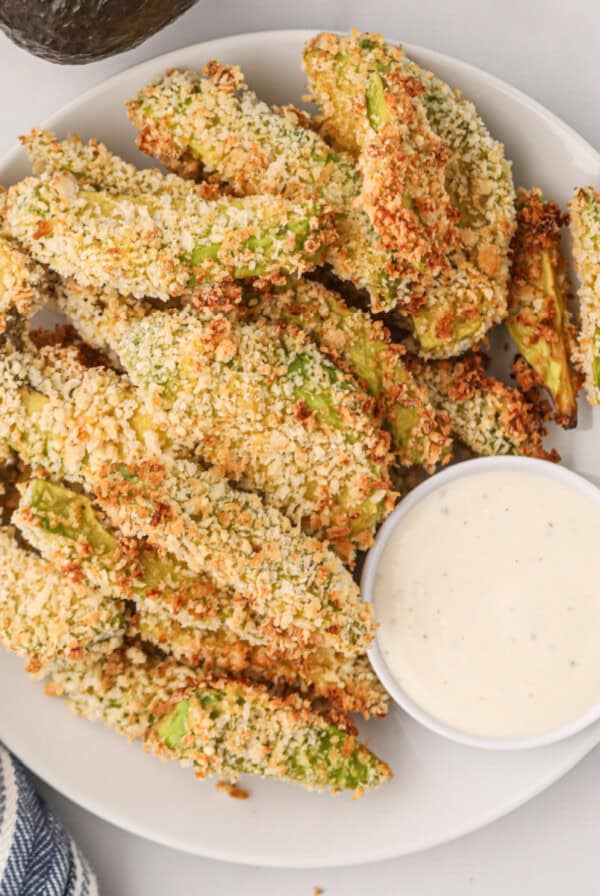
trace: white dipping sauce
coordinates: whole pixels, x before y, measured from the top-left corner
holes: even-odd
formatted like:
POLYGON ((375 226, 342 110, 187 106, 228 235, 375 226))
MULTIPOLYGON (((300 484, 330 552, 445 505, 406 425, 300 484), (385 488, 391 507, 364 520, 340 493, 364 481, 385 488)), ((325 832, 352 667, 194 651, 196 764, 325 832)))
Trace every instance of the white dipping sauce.
POLYGON ((463 476, 430 493, 402 518, 385 545, 374 583, 375 614, 381 624, 376 638, 391 675, 418 705, 440 721, 471 734, 501 738, 542 734, 576 719, 600 700, 600 505, 562 482, 530 472, 488 471, 463 476))

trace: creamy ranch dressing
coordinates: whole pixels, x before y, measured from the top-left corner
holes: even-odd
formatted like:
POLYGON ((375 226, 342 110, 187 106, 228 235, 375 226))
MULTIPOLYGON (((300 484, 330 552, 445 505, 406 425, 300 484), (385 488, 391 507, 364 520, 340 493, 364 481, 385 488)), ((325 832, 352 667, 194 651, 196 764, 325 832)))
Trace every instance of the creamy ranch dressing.
POLYGON ((407 694, 433 717, 463 731, 483 736, 508 737, 541 734, 574 720, 600 700, 600 505, 559 481, 529 472, 486 471, 463 476, 429 494, 402 518, 384 548, 374 585, 375 614, 380 622, 377 639, 388 669, 407 694))

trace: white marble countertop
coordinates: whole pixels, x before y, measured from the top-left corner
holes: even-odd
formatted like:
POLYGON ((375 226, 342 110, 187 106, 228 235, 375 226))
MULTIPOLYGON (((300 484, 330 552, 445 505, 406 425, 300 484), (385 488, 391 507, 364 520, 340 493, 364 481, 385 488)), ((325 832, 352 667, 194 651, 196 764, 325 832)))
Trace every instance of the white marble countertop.
MULTIPOLYGON (((600 17, 595 0, 454 0, 453 4, 432 0, 372 0, 368 4, 353 0, 251 0, 201 0, 194 9, 136 50, 86 67, 58 67, 29 56, 0 35, 0 82, 3 112, 0 122, 0 155, 12 146, 16 135, 38 123, 79 93, 114 73, 153 56, 189 44, 234 33, 281 28, 345 29, 353 26, 435 49, 477 65, 517 86, 563 118, 591 142, 600 148, 599 73, 600 17)), ((103 896, 137 896, 242 894, 246 896, 310 896, 317 885, 329 896, 357 896, 368 891, 378 896, 459 896, 504 896, 509 892, 556 896, 571 892, 583 896, 600 893, 597 853, 600 840, 600 750, 596 750, 562 781, 518 811, 475 834, 428 852, 387 863, 344 869, 281 871, 235 866, 191 857, 150 843, 123 832, 90 815, 42 784, 42 790, 81 843, 97 872, 103 896)))

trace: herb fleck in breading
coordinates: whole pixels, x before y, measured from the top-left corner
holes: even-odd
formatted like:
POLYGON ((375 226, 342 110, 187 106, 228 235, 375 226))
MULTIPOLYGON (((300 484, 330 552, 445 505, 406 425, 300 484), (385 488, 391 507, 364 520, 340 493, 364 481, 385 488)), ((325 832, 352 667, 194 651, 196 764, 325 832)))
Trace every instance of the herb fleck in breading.
POLYGON ((470 353, 455 361, 422 362, 415 359, 413 363, 414 374, 428 385, 435 406, 448 415, 452 433, 477 455, 489 456, 515 454, 559 461, 557 451, 545 451, 542 441, 547 432, 541 415, 519 390, 505 385, 485 372, 486 360, 480 353, 470 353))
POLYGON ((361 793, 391 779, 390 768, 356 740, 354 735, 330 723, 298 698, 281 699, 271 696, 263 687, 203 675, 173 661, 152 660, 137 647, 130 647, 87 667, 65 665, 54 673, 51 689, 53 694, 67 697, 73 710, 89 719, 100 721, 129 738, 141 738, 146 750, 164 759, 173 759, 193 768, 198 778, 219 775, 235 781, 243 772, 295 782, 310 790, 350 790, 361 793))

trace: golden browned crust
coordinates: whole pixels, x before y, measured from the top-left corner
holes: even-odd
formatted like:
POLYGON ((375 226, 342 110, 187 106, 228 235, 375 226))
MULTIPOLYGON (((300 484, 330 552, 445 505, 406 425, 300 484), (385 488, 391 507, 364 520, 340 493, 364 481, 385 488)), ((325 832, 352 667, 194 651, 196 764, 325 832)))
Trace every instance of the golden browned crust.
POLYGON ((513 371, 521 388, 534 400, 540 401, 539 390, 546 387, 552 397, 555 408, 554 419, 561 427, 570 428, 576 425, 577 417, 576 395, 581 385, 581 377, 572 370, 571 361, 575 340, 575 330, 567 306, 571 293, 566 261, 561 251, 561 231, 570 219, 554 201, 544 201, 540 189, 534 188, 528 191, 520 187, 517 196, 517 228, 511 244, 513 256, 508 301, 508 328, 524 358, 517 361, 513 371), (555 370, 559 371, 559 384, 545 381, 544 372, 550 365, 556 379, 555 370))
POLYGON ((322 283, 304 279, 291 284, 286 291, 253 294, 240 309, 253 316, 262 315, 285 326, 295 326, 307 332, 316 342, 320 351, 329 357, 337 367, 359 380, 368 393, 373 396, 384 427, 391 433, 393 450, 400 465, 421 465, 431 473, 439 463, 449 462, 451 443, 447 421, 433 409, 425 386, 416 382, 404 364, 404 345, 392 342, 389 332, 380 320, 375 320, 366 313, 346 303, 338 292, 326 288, 322 283))
MULTIPOLYGON (((415 265, 423 266, 428 276, 419 278, 410 270, 416 282, 424 279, 427 283, 429 276, 448 266, 447 253, 460 243, 458 230, 452 226, 460 217, 449 201, 441 178, 431 177, 431 171, 444 171, 448 150, 434 137, 420 145, 418 153, 407 151, 404 138, 394 127, 387 126, 365 146, 360 164, 364 180, 362 198, 385 249, 410 260, 415 265), (407 205, 406 196, 411 196, 411 205, 407 205)), ((416 291, 410 307, 415 310, 425 301, 425 295, 416 291)))
POLYGON ((326 34, 317 35, 305 48, 304 61, 316 98, 324 110, 323 132, 331 134, 338 145, 356 154, 363 181, 360 200, 371 219, 384 248, 393 253, 397 276, 409 277, 415 284, 424 283, 448 264, 447 253, 459 245, 458 214, 450 202, 444 183, 448 152, 444 142, 430 127, 422 100, 426 87, 406 67, 402 49, 386 45, 381 35, 364 34, 352 29, 349 38, 326 34), (375 87, 381 116, 374 114, 369 95, 375 87))
POLYGON ((560 239, 561 229, 569 223, 569 213, 564 213, 556 203, 550 200, 543 201, 540 190, 533 188, 528 191, 520 187, 517 194, 518 215, 517 228, 513 245, 513 265, 518 275, 527 278, 531 276, 531 267, 536 268, 539 261, 539 252, 545 250, 555 251, 560 239))
POLYGON ((487 359, 482 353, 471 352, 456 360, 444 360, 426 363, 412 358, 411 363, 416 375, 429 385, 434 404, 448 415, 452 432, 478 455, 516 454, 557 461, 561 458, 555 450, 546 450, 543 445, 546 429, 541 415, 531 402, 517 389, 506 385, 486 373, 487 359))
POLYGON ((131 739, 142 738, 145 750, 165 759, 175 759, 194 767, 198 778, 216 774, 221 778, 235 781, 241 770, 265 776, 295 780, 311 789, 348 787, 353 790, 376 786, 391 777, 391 769, 356 741, 354 733, 338 727, 332 730, 330 720, 316 712, 308 701, 295 694, 279 698, 265 687, 242 680, 234 681, 195 671, 180 663, 154 656, 138 643, 134 642, 98 662, 81 665, 65 664, 55 671, 52 694, 69 698, 73 710, 86 718, 98 720, 131 739), (183 731, 171 731, 174 714, 181 714, 183 731), (341 780, 337 772, 347 767, 349 760, 351 773, 341 780), (298 758, 304 768, 298 769, 298 758))
POLYGON ((78 363, 87 368, 100 367, 110 367, 111 363, 106 354, 84 342, 75 327, 70 324, 58 325, 52 330, 37 328, 30 330, 28 336, 35 347, 39 350, 45 347, 55 348, 72 347, 76 349, 76 359, 78 363))

